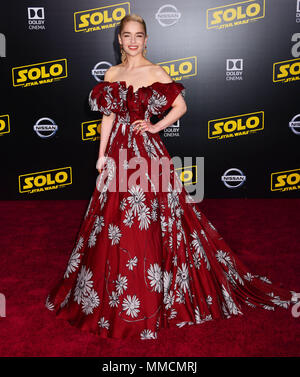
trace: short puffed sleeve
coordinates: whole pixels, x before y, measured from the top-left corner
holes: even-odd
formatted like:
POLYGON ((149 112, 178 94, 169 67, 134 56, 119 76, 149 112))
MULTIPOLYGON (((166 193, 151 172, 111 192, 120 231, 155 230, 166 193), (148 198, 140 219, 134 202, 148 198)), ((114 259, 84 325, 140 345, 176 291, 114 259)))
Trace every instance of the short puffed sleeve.
POLYGON ((152 85, 152 90, 153 94, 152 95, 149 102, 149 109, 152 114, 158 116, 158 118, 162 118, 165 112, 170 108, 177 97, 181 93, 184 99, 185 98, 186 90, 183 84, 173 81, 168 83, 163 83, 157 82, 152 85))
POLYGON ((119 84, 116 82, 102 81, 97 84, 89 93, 89 103, 91 110, 95 111, 99 111, 107 116, 111 114, 111 112, 118 113, 120 110, 121 104, 121 100, 119 94, 119 84))

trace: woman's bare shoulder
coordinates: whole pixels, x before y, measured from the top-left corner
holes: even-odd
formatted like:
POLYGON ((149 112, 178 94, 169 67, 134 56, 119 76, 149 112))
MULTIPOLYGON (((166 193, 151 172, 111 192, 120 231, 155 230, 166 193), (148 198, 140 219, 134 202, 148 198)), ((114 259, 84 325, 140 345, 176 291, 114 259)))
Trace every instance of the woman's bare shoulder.
POLYGON ((120 64, 117 65, 109 67, 105 72, 104 80, 107 81, 111 81, 111 82, 115 81, 114 78, 115 77, 118 75, 118 72, 120 68, 120 64))
MULTIPOLYGON (((166 71, 160 65, 155 63, 150 62, 143 67, 140 67, 138 73, 139 77, 143 72, 142 77, 148 77, 148 82, 160 82, 165 83, 172 82, 172 79, 166 71)), ((112 82, 120 80, 124 77, 124 68, 123 64, 116 64, 118 65, 111 66, 107 69, 105 73, 104 80, 112 82)))
POLYGON ((172 79, 162 66, 161 66, 158 64, 154 64, 153 71, 154 77, 155 75, 155 79, 154 81, 165 83, 172 82, 172 79))

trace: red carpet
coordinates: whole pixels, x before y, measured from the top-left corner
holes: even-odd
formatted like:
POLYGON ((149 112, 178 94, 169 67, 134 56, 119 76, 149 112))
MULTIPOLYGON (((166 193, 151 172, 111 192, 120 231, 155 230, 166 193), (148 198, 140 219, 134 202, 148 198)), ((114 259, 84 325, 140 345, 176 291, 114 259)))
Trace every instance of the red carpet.
MULTIPOLYGON (((258 309, 246 308, 242 317, 208 322, 203 324, 175 329, 161 329, 157 340, 128 341, 115 339, 101 339, 95 335, 83 332, 71 326, 65 321, 56 319, 54 314, 45 308, 45 299, 50 289, 64 273, 79 226, 89 201, 1 201, 0 205, 1 221, 0 233, 1 241, 0 290, 6 297, 6 317, 0 317, 0 356, 126 356, 130 357, 151 356, 185 356, 300 356, 300 317, 294 318, 289 310, 279 308, 274 312, 258 309)), ((274 282, 282 283, 282 287, 300 292, 300 247, 299 243, 300 199, 206 199, 199 207, 252 272, 267 276, 274 282)))

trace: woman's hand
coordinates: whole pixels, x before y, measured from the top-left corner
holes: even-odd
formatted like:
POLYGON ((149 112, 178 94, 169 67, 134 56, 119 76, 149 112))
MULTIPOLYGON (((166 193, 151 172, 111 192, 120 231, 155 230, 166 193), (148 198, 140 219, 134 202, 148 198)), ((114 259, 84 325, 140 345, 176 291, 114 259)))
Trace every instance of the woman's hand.
POLYGON ((142 120, 137 120, 131 123, 136 125, 133 127, 133 131, 136 131, 136 135, 137 134, 140 132, 149 131, 147 132, 153 133, 157 133, 158 131, 155 126, 149 120, 141 119, 142 120))
POLYGON ((98 170, 99 174, 100 174, 106 161, 107 157, 105 156, 99 156, 99 157, 96 164, 96 169, 98 170))

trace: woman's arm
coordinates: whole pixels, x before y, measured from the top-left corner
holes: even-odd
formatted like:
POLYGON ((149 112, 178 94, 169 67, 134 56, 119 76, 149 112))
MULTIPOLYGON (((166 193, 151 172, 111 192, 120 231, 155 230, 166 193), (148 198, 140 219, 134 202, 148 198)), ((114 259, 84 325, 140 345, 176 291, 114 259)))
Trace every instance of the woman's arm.
POLYGON ((101 125, 100 136, 99 155, 99 157, 104 156, 111 131, 116 114, 112 112, 109 116, 103 114, 101 125))
POLYGON ((172 107, 168 114, 154 125, 153 128, 158 132, 168 127, 173 124, 184 115, 187 111, 187 106, 185 101, 182 95, 180 94, 179 94, 172 104, 172 107))
MULTIPOLYGON (((184 98, 181 93, 175 98, 175 99, 173 103, 172 102, 172 107, 168 114, 154 125, 155 130, 158 132, 168 127, 173 124, 184 115, 187 111, 187 106, 185 101, 184 98)), ((157 72, 156 70, 157 77, 157 81, 162 82, 170 82, 173 80, 172 79, 166 71, 161 66, 157 66, 157 72)))
MULTIPOLYGON (((99 158, 105 155, 105 153, 107 145, 112 128, 116 115, 114 112, 110 112, 112 113, 108 116, 104 114, 103 115, 101 125, 100 136, 99 157, 99 158)), ((111 75, 108 68, 105 74, 104 79, 104 81, 110 81, 110 77, 111 75)))

